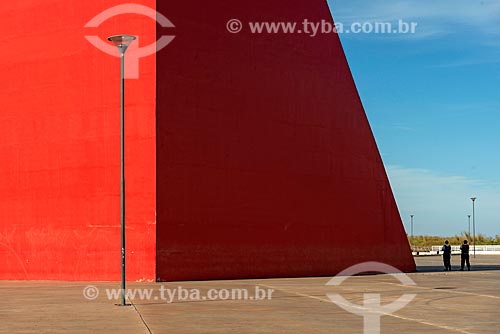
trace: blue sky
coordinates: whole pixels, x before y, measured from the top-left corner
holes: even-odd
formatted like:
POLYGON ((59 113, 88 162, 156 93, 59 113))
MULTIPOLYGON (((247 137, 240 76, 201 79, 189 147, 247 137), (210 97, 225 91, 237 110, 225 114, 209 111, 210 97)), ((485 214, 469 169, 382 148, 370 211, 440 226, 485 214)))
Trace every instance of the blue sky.
POLYGON ((400 19, 418 23, 416 35, 396 34, 341 34, 341 39, 362 100, 384 161, 405 227, 409 231, 409 214, 415 214, 414 234, 453 235, 467 230, 468 216, 472 212, 471 196, 476 196, 476 232, 492 236, 500 235, 500 97, 500 0, 393 0, 328 0, 335 20, 347 25, 353 22, 396 22, 400 19))

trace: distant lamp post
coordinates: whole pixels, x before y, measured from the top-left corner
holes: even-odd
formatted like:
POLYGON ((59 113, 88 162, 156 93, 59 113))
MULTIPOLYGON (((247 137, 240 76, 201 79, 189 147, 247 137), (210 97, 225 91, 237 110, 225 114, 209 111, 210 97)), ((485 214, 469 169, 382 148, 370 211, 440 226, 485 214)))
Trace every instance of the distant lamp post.
POLYGON ((411 219, 411 235, 412 239, 414 235, 413 233, 413 229, 414 215, 410 215, 411 219))
POLYGON ((476 248, 475 231, 475 202, 477 198, 478 197, 472 197, 471 200, 472 200, 473 212, 472 216, 473 224, 473 245, 474 259, 476 256, 476 248))
POLYGON ((125 91, 124 82, 124 59, 125 53, 128 47, 136 38, 135 36, 127 35, 116 35, 108 37, 108 40, 114 44, 119 49, 121 61, 121 81, 120 85, 121 111, 120 123, 121 133, 120 131, 121 139, 121 186, 120 190, 121 214, 121 302, 120 306, 126 306, 126 294, 125 287, 126 289, 125 266, 125 192, 125 154, 124 111, 124 95, 125 91))
POLYGON ((468 234, 470 237, 471 233, 471 215, 468 215, 468 234))

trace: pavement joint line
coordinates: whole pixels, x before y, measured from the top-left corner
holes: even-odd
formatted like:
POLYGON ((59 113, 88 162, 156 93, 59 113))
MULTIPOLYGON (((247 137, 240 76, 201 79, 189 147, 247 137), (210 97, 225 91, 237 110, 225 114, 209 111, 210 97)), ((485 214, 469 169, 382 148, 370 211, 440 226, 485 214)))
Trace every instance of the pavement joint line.
POLYGON ((148 333, 153 334, 151 330, 147 324, 141 313, 140 313, 138 309, 132 300, 129 300, 129 301, 138 315, 140 317, 141 321, 146 328, 148 332, 148 333))
MULTIPOLYGON (((473 292, 460 291, 449 289, 440 289, 439 291, 458 294, 469 295, 489 298, 500 299, 500 296, 487 295, 483 294, 471 293, 473 292)), ((436 289, 432 288, 419 286, 413 286, 403 285, 398 283, 388 282, 382 282, 380 283, 399 286, 407 288, 421 289, 430 291, 434 291, 436 289)))
MULTIPOLYGON (((416 319, 387 313, 381 312, 375 312, 377 313, 395 318, 402 320, 420 323, 421 324, 446 330, 464 334, 476 334, 478 333, 471 332, 457 328, 449 326, 441 325, 433 323, 420 319, 416 319)), ((270 288, 284 292, 291 293, 304 297, 313 299, 334 304, 330 299, 322 298, 305 294, 290 290, 284 289, 277 287, 265 284, 257 284, 265 287, 270 288)), ((360 305, 355 306, 355 307, 366 311, 366 308, 360 305)))

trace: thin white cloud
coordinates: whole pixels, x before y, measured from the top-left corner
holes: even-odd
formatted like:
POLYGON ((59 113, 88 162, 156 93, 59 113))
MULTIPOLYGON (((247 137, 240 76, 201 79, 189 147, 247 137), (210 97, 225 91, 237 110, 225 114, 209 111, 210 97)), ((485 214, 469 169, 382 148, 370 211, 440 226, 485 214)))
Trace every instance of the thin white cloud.
POLYGON ((408 132, 413 131, 415 131, 416 130, 412 127, 407 126, 399 124, 395 124, 391 126, 393 127, 392 128, 396 130, 408 132))
POLYGON ((408 231, 409 214, 415 214, 414 234, 423 234, 454 235, 467 230, 468 220, 467 215, 471 213, 472 207, 470 197, 477 196, 476 209, 476 232, 492 236, 500 234, 500 219, 497 213, 500 201, 500 185, 496 183, 472 179, 462 176, 447 175, 424 169, 407 168, 395 165, 387 166, 387 170, 403 220, 408 231))
POLYGON ((493 58, 483 57, 485 58, 468 59, 448 62, 446 63, 434 65, 431 67, 438 68, 452 68, 459 67, 474 66, 486 64, 493 64, 500 63, 500 57, 494 58, 493 58))
POLYGON ((418 32, 414 37, 434 37, 438 35, 452 34, 467 31, 481 34, 492 35, 496 38, 500 33, 500 1, 496 0, 399 0, 392 1, 381 0, 328 0, 335 19, 344 23, 355 22, 364 22, 383 21, 394 22, 400 19, 419 23, 418 32))

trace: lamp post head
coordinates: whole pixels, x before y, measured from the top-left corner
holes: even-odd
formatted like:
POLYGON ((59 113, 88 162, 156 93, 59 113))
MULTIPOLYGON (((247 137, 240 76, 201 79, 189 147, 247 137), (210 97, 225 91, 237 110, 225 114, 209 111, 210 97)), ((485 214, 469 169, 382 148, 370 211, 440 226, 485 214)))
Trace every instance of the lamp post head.
POLYGON ((128 35, 115 35, 108 37, 108 41, 112 42, 119 50, 121 54, 124 54, 131 42, 132 43, 136 38, 136 36, 128 35))
POLYGON ((471 198, 472 202, 476 202, 475 201, 477 198, 478 197, 473 197, 471 198))

